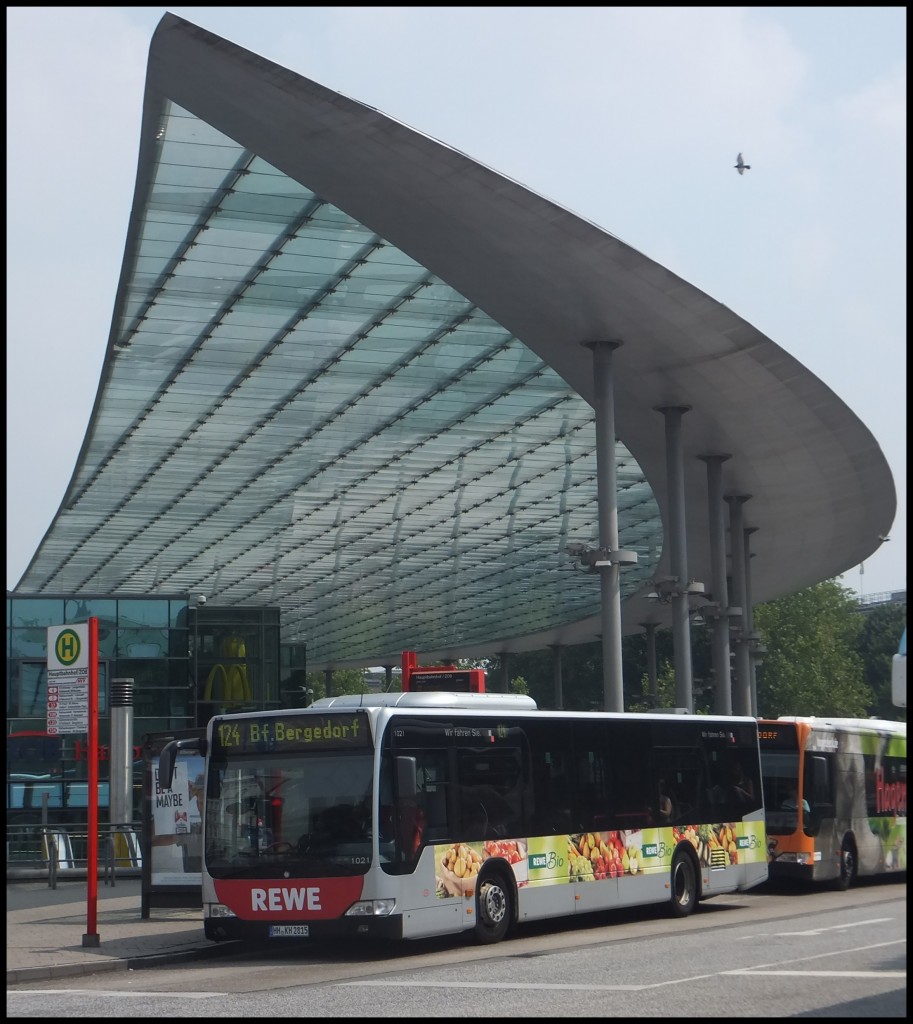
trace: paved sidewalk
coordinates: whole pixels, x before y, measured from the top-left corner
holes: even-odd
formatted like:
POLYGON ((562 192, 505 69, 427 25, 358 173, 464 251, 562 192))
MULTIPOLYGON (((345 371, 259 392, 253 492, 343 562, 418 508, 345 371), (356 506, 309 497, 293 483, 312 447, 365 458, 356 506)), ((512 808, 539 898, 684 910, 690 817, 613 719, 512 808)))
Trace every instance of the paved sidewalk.
POLYGON ((236 943, 215 943, 205 939, 200 908, 151 908, 148 919, 141 918, 141 880, 137 878, 118 878, 114 887, 98 881, 95 931, 99 940, 99 946, 83 946, 88 924, 87 880, 58 880, 56 889, 52 889, 46 880, 7 880, 7 986, 35 980, 131 968, 209 956, 234 948, 236 943))

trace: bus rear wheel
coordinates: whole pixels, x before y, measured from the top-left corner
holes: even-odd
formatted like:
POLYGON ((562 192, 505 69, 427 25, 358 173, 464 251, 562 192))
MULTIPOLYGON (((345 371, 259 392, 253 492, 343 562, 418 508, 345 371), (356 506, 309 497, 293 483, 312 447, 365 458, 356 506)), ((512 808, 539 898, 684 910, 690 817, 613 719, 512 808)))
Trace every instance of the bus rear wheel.
POLYGON ((695 909, 699 898, 697 869, 694 856, 686 849, 682 848, 675 855, 671 870, 671 911, 673 916, 680 918, 689 916, 695 909))
POLYGON ((857 861, 855 848, 853 842, 849 837, 845 836, 842 843, 840 858, 840 871, 835 883, 838 890, 845 891, 854 884, 857 874, 857 861))
POLYGON ((500 873, 492 872, 481 877, 476 888, 476 920, 474 933, 476 941, 482 944, 491 944, 499 942, 506 936, 511 924, 513 908, 512 888, 505 881, 500 873))

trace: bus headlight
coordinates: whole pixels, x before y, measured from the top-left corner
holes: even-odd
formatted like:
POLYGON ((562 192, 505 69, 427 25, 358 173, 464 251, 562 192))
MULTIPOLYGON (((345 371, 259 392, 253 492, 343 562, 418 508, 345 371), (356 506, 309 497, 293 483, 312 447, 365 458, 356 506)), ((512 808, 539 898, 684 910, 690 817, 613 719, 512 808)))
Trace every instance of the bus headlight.
POLYGON ((821 860, 821 854, 819 850, 814 852, 784 852, 777 857, 777 860, 786 863, 794 863, 805 866, 810 865, 821 860))
POLYGON ((356 902, 346 912, 345 916, 371 916, 386 917, 393 913, 395 906, 395 900, 391 899, 382 899, 380 900, 368 900, 356 902))
POLYGON ((228 907, 219 903, 214 903, 204 905, 204 916, 210 918, 232 918, 236 917, 235 913, 228 907))

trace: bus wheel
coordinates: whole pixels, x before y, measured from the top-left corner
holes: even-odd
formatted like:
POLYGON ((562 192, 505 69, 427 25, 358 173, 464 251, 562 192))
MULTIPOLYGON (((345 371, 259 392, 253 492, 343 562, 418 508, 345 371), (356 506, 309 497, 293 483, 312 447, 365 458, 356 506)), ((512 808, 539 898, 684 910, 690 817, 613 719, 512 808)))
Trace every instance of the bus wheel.
POLYGON ((492 872, 480 878, 476 890, 476 913, 475 936, 476 941, 483 944, 491 944, 501 941, 506 935, 510 927, 512 916, 512 892, 500 873, 492 872))
POLYGON ((676 854, 673 860, 671 872, 671 912, 674 917, 687 917, 694 911, 698 901, 698 875, 694 856, 687 849, 682 848, 676 854))
POLYGON ((838 890, 843 891, 848 889, 854 884, 857 874, 857 864, 855 848, 851 837, 845 836, 842 845, 840 859, 840 872, 835 884, 838 890))

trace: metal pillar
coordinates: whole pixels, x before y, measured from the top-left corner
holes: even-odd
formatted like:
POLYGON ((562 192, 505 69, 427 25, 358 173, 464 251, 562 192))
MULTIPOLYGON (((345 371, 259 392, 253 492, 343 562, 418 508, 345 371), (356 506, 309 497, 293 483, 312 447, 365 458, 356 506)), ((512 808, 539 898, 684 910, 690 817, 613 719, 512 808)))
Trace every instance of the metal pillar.
POLYGON ((735 653, 735 675, 732 704, 734 715, 751 715, 750 674, 750 644, 746 619, 747 596, 745 586, 746 573, 743 516, 742 506, 749 499, 750 495, 726 496, 730 511, 730 542, 732 561, 732 588, 735 600, 740 608, 740 616, 737 622, 737 631, 734 643, 735 653))
POLYGON ((563 698, 562 660, 563 645, 551 645, 553 656, 554 701, 554 705, 556 709, 560 710, 564 708, 563 698))
POLYGON ((325 682, 326 696, 328 697, 333 696, 332 689, 332 682, 333 672, 332 668, 327 668, 325 671, 325 682))
POLYGON ((499 653, 501 671, 500 692, 504 693, 508 693, 510 688, 510 657, 509 652, 505 651, 499 653))
POLYGON ((711 593, 713 608, 705 610, 705 615, 712 619, 712 662, 715 682, 714 703, 714 714, 732 715, 732 701, 729 632, 729 604, 726 565, 726 546, 722 483, 722 463, 731 457, 727 454, 700 456, 707 466, 709 523, 710 527, 711 593))
POLYGON ((642 623, 646 634, 645 639, 648 681, 652 707, 656 709, 659 705, 656 646, 656 623, 642 623))
POLYGON ((390 692, 392 688, 392 675, 393 667, 390 663, 384 666, 385 672, 385 679, 384 692, 390 692))
POLYGON ((685 500, 683 458, 681 438, 681 417, 690 407, 658 407, 665 420, 667 476, 669 504, 669 534, 672 575, 678 580, 672 598, 672 616, 674 653, 676 706, 686 708, 689 713, 693 711, 693 687, 689 612, 687 552, 685 521, 685 500))
MULTIPOLYGON (((616 340, 584 342, 593 351, 598 514, 600 549, 604 555, 618 551, 617 473, 612 362, 613 353, 622 343, 616 340)), ((624 711, 620 582, 620 564, 606 556, 599 567, 601 595, 602 656, 603 664, 603 704, 606 711, 624 711)))
POLYGON ((131 826, 133 821, 133 787, 132 783, 133 747, 134 678, 116 678, 111 680, 110 693, 110 748, 109 771, 109 822, 111 826, 131 826))
POLYGON ((756 641, 754 632, 752 590, 751 581, 751 566, 750 537, 758 528, 744 528, 744 586, 745 594, 744 617, 749 653, 748 659, 749 667, 750 713, 753 717, 758 717, 757 684, 756 676, 757 658, 755 653, 756 641))

